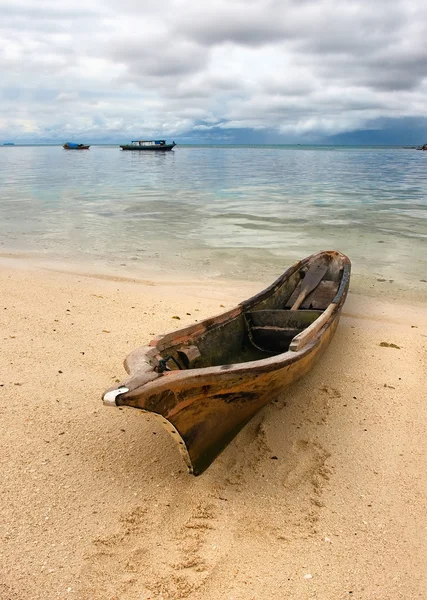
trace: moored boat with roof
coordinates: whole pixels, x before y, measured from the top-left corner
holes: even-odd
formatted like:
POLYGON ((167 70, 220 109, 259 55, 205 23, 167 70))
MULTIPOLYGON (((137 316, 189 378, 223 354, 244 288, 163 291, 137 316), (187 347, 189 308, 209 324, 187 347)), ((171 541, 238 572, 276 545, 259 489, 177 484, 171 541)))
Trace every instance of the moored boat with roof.
POLYGON ((121 150, 140 151, 169 151, 177 144, 173 141, 171 144, 167 144, 165 140, 134 140, 130 144, 120 145, 121 150))

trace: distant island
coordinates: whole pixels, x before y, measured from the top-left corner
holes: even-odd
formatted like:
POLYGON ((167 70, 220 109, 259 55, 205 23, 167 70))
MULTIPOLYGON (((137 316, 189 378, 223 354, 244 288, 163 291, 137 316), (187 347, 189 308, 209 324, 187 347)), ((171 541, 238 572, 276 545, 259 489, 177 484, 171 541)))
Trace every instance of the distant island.
POLYGON ((3 146, 12 146, 16 145, 12 142, 7 142, 3 143, 3 146))

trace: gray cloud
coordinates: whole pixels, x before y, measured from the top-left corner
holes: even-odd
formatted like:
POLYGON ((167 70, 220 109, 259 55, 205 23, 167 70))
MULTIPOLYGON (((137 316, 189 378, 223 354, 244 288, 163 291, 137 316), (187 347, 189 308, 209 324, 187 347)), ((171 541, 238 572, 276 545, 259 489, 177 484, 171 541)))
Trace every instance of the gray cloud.
POLYGON ((196 132, 250 128, 275 131, 284 135, 327 135, 366 128, 372 121, 423 116, 427 89, 427 11, 422 0, 377 1, 355 0, 338 3, 333 0, 216 0, 208 5, 192 0, 163 0, 147 3, 136 0, 95 0, 89 4, 81 0, 40 0, 36 6, 26 0, 0 0, 0 68, 2 75, 0 86, 0 138, 29 139, 59 139, 73 131, 95 140, 107 135, 125 136, 138 134, 187 135, 196 132))
POLYGON ((222 3, 220 8, 215 4, 206 5, 196 4, 186 13, 177 17, 173 22, 173 29, 196 40, 201 44, 209 46, 226 42, 232 42, 238 44, 257 47, 286 39, 290 34, 283 10, 275 10, 275 14, 271 14, 269 4, 262 6, 263 3, 247 3, 243 2, 222 3))
POLYGON ((200 47, 194 42, 182 39, 171 40, 167 34, 148 34, 140 38, 121 39, 114 43, 110 55, 112 59, 127 66, 128 71, 127 79, 131 80, 146 76, 158 77, 160 78, 187 75, 201 70, 207 62, 207 54, 205 49, 200 47))

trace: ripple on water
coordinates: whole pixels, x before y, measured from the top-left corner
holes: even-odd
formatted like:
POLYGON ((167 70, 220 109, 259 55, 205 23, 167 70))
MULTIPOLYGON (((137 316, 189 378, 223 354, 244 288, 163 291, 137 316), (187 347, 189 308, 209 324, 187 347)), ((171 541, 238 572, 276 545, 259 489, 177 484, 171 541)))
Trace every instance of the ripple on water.
POLYGON ((320 249, 337 248, 351 256, 355 270, 371 272, 374 265, 415 281, 425 277, 427 270, 427 171, 421 153, 392 149, 281 147, 177 147, 173 152, 161 155, 121 152, 118 148, 92 146, 89 152, 73 153, 49 146, 0 148, 2 167, 0 171, 0 242, 2 250, 34 252, 67 260, 85 260, 107 265, 143 261, 140 268, 157 267, 166 271, 192 270, 200 276, 218 275, 245 277, 274 276, 295 260, 320 249))

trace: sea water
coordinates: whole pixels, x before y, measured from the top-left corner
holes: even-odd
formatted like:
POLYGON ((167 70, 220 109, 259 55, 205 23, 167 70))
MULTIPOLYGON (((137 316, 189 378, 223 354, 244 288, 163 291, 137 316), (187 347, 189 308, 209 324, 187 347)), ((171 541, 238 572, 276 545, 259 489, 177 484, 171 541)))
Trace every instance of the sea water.
POLYGON ((58 146, 26 146, 0 147, 0 253, 22 255, 82 265, 86 268, 144 276, 147 271, 156 272, 165 277, 186 274, 201 278, 272 280, 296 260, 323 249, 339 249, 351 258, 354 272, 422 285, 427 278, 427 152, 401 148, 277 146, 178 146, 172 152, 123 152, 116 146, 93 146, 87 151, 67 151, 58 146))

